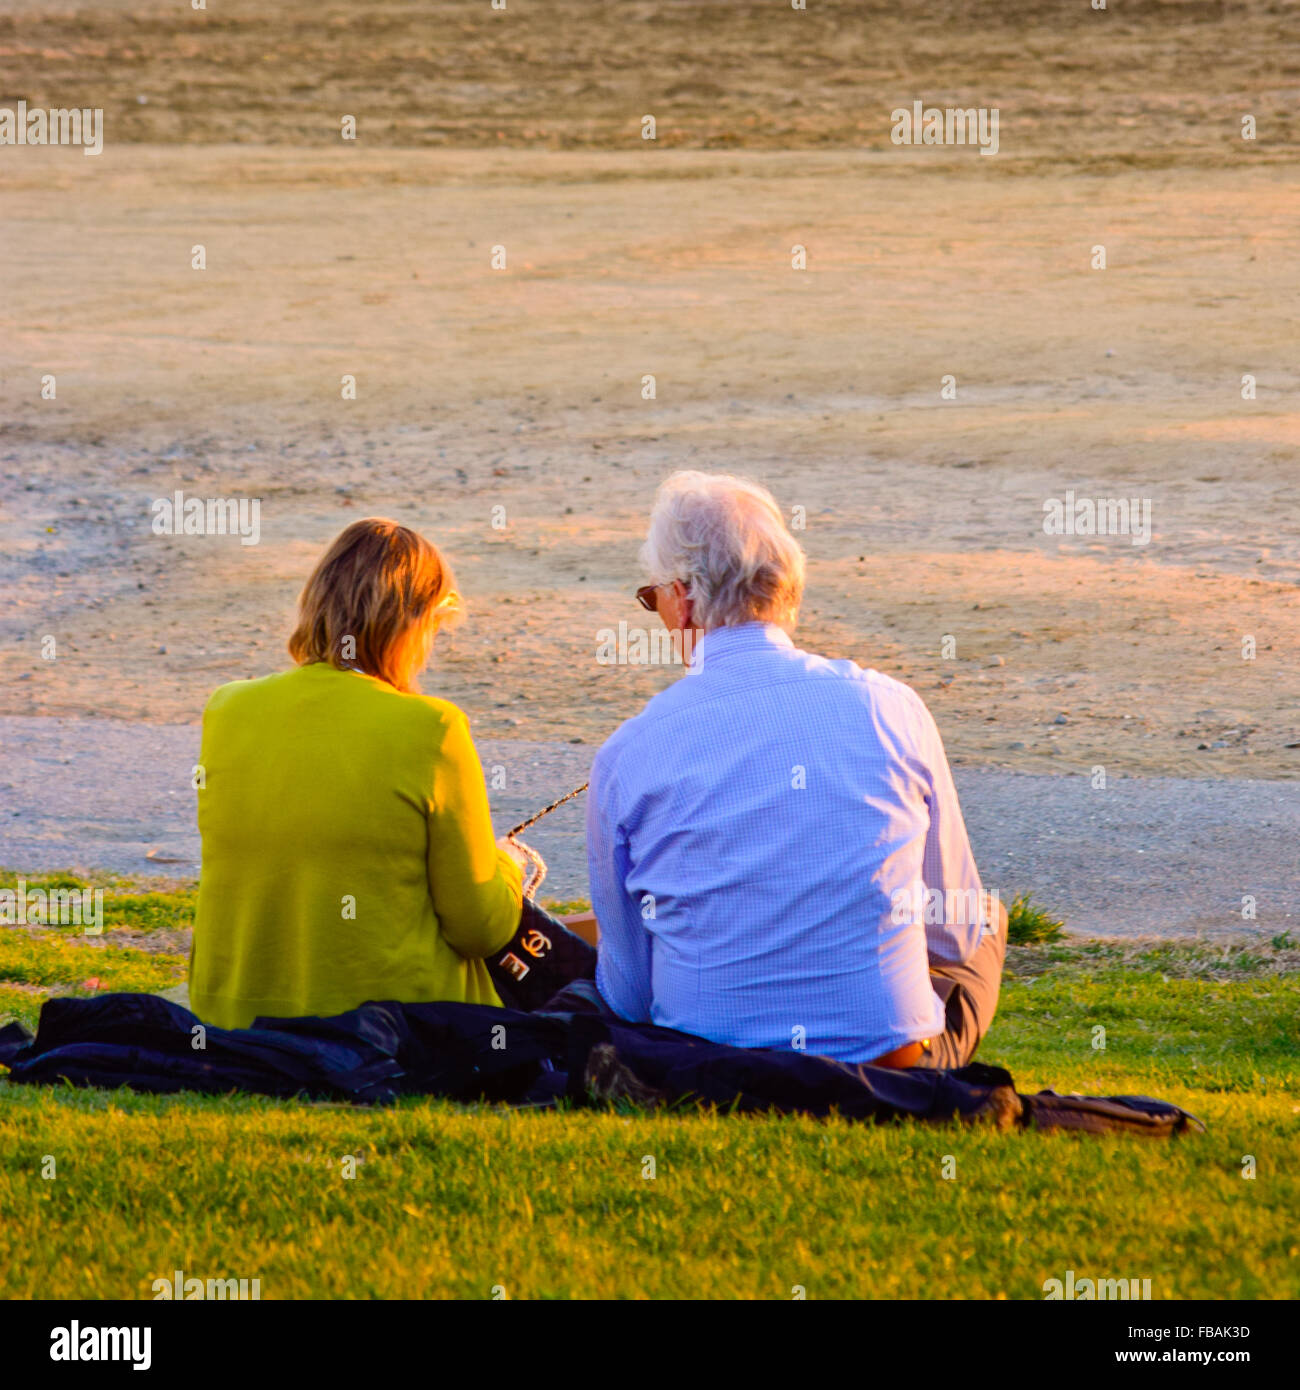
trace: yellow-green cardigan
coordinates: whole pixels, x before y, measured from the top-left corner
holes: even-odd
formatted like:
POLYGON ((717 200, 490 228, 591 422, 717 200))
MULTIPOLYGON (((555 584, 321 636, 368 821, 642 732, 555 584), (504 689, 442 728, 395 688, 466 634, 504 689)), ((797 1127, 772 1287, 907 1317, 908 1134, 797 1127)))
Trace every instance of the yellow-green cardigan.
POLYGON ((482 771, 464 713, 446 701, 402 692, 376 678, 317 662, 257 680, 233 682, 216 689, 204 710, 198 811, 202 864, 191 959, 190 999, 197 1016, 221 1027, 248 1027, 256 1016, 332 1015, 370 1000, 500 1003, 482 959, 504 947, 518 926, 521 904, 521 870, 495 843, 482 771))

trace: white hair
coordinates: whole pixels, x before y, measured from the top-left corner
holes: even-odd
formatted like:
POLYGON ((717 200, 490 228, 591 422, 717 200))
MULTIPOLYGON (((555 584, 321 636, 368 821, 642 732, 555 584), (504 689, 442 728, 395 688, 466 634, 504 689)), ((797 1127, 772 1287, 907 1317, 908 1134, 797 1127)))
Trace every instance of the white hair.
POLYGON ((680 579, 693 603, 694 621, 706 630, 762 620, 793 629, 803 592, 805 563, 802 549, 790 533, 772 494, 760 485, 739 477, 684 471, 670 476, 660 487, 653 506, 648 535, 639 557, 651 581, 662 585, 680 579))

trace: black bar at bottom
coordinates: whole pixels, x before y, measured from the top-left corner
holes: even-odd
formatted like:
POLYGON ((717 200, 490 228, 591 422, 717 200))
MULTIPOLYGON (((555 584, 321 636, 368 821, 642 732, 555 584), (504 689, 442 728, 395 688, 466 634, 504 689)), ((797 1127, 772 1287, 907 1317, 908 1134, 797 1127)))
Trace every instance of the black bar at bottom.
MULTIPOLYGON (((630 1301, 575 1308, 552 1302, 520 1302, 514 1309, 484 1303, 213 1301, 0 1302, 0 1345, 6 1383, 51 1385, 123 1371, 185 1384, 247 1381, 250 1371, 259 1377, 319 1373, 322 1383, 336 1384, 349 1374, 384 1377, 423 1366, 434 1378, 451 1363, 461 1370, 478 1345, 494 1379, 503 1373, 502 1349, 519 1347, 524 1377, 567 1364, 577 1385, 596 1376, 617 1383, 621 1356, 652 1339, 660 1355, 656 1379, 675 1380, 686 1368, 669 1350, 678 1345, 695 1380, 712 1361, 734 1378, 749 1366, 769 1381, 788 1357, 796 1373, 822 1381, 841 1380, 845 1359, 905 1372, 909 1362, 925 1377, 944 1367, 990 1376, 1010 1371, 1017 1383, 1066 1380, 1111 1369, 1120 1384, 1129 1371, 1160 1367, 1278 1371, 1293 1341, 1294 1312, 1291 1304, 1115 1301, 836 1303, 789 1309, 789 1322, 776 1323, 772 1304, 675 1302, 663 1310, 630 1301), (602 1370, 572 1358, 578 1346, 593 1354, 599 1344, 602 1370)), ((625 1363, 634 1380, 647 1363, 635 1355, 625 1363)))

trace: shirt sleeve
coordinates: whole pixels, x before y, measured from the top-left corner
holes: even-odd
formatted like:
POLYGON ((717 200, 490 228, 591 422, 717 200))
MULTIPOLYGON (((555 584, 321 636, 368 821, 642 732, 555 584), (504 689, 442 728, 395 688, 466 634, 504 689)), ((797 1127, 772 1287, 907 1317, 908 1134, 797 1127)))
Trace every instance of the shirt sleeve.
POLYGON ((479 959, 505 947, 518 928, 522 904, 522 871, 516 862, 496 845, 482 767, 470 737, 468 721, 460 711, 453 712, 435 765, 428 831, 428 878, 435 911, 443 938, 462 956, 479 959))
POLYGON ((926 913, 926 937, 929 960, 934 963, 955 964, 968 962, 977 948, 987 916, 987 904, 962 815, 942 740, 932 715, 917 696, 921 720, 922 762, 926 780, 929 823, 924 850, 922 876, 927 895, 936 894, 936 908, 926 913))
POLYGON ((587 843, 591 898, 600 933, 596 981, 601 996, 619 1016, 630 1022, 651 1022, 651 939, 636 901, 625 887, 631 870, 627 840, 619 821, 616 784, 603 749, 593 764, 587 809, 587 843))

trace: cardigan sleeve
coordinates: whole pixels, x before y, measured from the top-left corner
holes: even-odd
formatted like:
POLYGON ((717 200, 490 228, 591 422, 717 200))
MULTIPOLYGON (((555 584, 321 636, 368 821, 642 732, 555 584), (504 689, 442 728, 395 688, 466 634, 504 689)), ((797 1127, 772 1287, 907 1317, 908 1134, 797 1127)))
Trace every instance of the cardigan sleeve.
POLYGON ((503 949, 518 928, 522 903, 522 872, 518 864, 496 845, 482 768, 470 736, 468 722, 461 710, 452 711, 435 765, 428 829, 428 878, 435 911, 444 940, 464 957, 481 958, 503 949))

